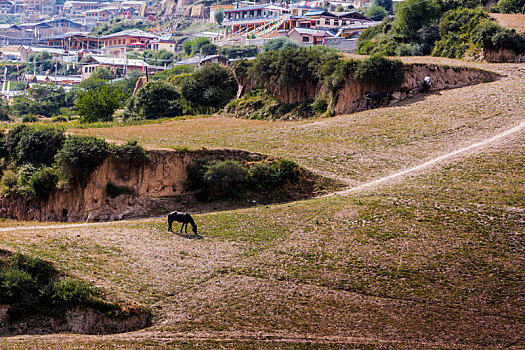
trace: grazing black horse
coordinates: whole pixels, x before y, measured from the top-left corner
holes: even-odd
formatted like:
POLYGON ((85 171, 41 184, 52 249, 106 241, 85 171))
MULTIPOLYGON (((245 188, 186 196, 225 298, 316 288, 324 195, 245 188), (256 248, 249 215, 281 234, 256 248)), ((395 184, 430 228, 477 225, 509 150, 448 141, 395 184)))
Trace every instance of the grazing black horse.
POLYGON ((197 236, 197 226, 194 220, 191 216, 190 214, 175 211, 168 214, 168 231, 172 231, 172 225, 173 221, 182 223, 180 234, 185 226, 185 233, 187 233, 187 227, 188 223, 191 224, 193 233, 197 236))
POLYGON ((367 93, 365 94, 366 104, 366 109, 368 109, 370 105, 374 106, 375 103, 378 107, 379 106, 383 103, 384 100, 389 101, 392 99, 392 95, 390 93, 382 92, 375 92, 371 93, 367 93))

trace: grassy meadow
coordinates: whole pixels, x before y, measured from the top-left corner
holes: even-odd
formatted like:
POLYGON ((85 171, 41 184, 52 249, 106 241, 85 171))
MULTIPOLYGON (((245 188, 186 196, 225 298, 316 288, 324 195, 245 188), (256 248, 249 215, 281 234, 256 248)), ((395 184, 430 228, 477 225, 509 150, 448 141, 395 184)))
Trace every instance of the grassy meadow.
MULTIPOLYGON (((1 246, 51 260, 61 269, 103 288, 110 299, 145 304, 154 311, 153 326, 140 331, 106 336, 66 335, 41 335, 0 338, 0 348, 171 349, 310 349, 488 349, 525 347, 525 193, 525 133, 521 132, 504 140, 395 181, 361 191, 281 204, 199 214, 195 216, 201 238, 189 239, 168 232, 165 218, 69 226, 61 224, 0 221, 1 246)), ((112 141, 138 140, 140 144, 153 149, 235 148, 288 158, 314 172, 346 183, 350 187, 388 175, 483 139, 514 126, 525 117, 525 71, 518 65, 481 65, 505 75, 496 82, 440 92, 381 109, 323 119, 288 122, 270 122, 234 119, 220 116, 171 120, 151 124, 74 129, 67 132, 101 136, 112 141)))

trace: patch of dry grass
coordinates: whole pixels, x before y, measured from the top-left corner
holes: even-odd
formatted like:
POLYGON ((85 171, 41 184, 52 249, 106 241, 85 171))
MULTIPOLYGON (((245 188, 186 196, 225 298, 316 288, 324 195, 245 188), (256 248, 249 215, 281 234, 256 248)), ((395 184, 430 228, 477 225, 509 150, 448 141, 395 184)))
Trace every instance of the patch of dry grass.
MULTIPOLYGON (((79 348, 314 348, 403 349, 426 348, 452 349, 523 348, 525 321, 525 235, 525 198, 522 191, 525 174, 525 137, 519 135, 496 146, 411 178, 364 192, 267 206, 195 215, 203 239, 184 238, 167 232, 165 219, 149 219, 72 228, 0 231, 1 244, 56 261, 59 267, 105 288, 114 299, 140 301, 154 309, 154 326, 144 331, 100 337, 69 335, 31 336, 0 339, 0 348, 62 348, 64 344, 79 348)), ((517 123, 523 116, 524 73, 518 65, 497 65, 508 76, 498 82, 442 92, 410 104, 314 121, 284 122, 264 122, 213 117, 118 128, 75 130, 121 140, 132 137, 152 147, 232 147, 292 158, 319 173, 346 180, 349 184, 362 182, 474 142, 517 123)))
POLYGON ((525 14, 508 14, 490 13, 491 17, 496 18, 499 24, 505 28, 514 29, 518 32, 525 33, 525 14))
POLYGON ((521 84, 525 74, 517 65, 481 65, 509 74, 504 79, 495 82, 446 91, 408 101, 396 106, 330 118, 314 120, 269 122, 220 117, 196 118, 145 125, 75 130, 70 132, 101 136, 107 139, 121 141, 134 138, 147 147, 168 149, 235 148, 292 159, 308 169, 322 175, 343 181, 351 185, 367 181, 421 162, 421 161, 457 148, 515 124, 522 117, 514 112, 525 109, 525 100, 519 97, 525 95, 525 84, 521 84))

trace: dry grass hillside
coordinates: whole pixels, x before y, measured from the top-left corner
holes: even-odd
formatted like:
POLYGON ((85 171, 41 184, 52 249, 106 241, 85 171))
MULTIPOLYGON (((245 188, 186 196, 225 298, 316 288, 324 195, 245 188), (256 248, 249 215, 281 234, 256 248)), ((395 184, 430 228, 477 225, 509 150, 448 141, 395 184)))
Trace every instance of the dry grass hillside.
POLYGON ((515 29, 516 31, 521 33, 525 32, 525 15, 521 14, 498 14, 494 13, 490 15, 496 19, 503 27, 511 29, 515 29))
MULTIPOLYGON (((146 304, 155 312, 153 327, 136 332, 104 336, 52 335, 0 338, 1 349, 39 348, 136 349, 154 348, 319 349, 520 349, 525 347, 525 198, 522 191, 525 174, 525 132, 517 133, 482 148, 474 149, 408 176, 363 190, 297 202, 195 215, 203 239, 189 239, 167 232, 165 219, 146 219, 122 222, 71 225, 0 222, 1 246, 28 252, 57 263, 60 268, 104 288, 110 298, 146 304)), ((292 122, 266 122, 215 117, 171 121, 137 126, 77 130, 73 132, 102 136, 111 140, 135 139, 150 148, 238 148, 292 159, 315 172, 346 182, 350 187, 393 173, 492 136, 525 120, 525 67, 518 65, 473 65, 502 73, 505 77, 492 83, 441 92, 406 101, 401 105, 332 118, 292 122)), ((436 60, 448 64, 467 63, 447 60, 436 60)))

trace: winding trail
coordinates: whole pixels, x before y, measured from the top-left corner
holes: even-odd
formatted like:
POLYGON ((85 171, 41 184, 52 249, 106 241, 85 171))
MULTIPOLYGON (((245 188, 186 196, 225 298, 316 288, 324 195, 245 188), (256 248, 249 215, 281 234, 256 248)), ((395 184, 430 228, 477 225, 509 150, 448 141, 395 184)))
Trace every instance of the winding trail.
MULTIPOLYGON (((375 180, 365 183, 343 190, 320 196, 321 197, 339 196, 354 193, 378 186, 389 182, 426 169, 442 162, 453 158, 460 155, 466 154, 473 150, 487 146, 519 132, 525 129, 525 119, 518 124, 518 125, 499 133, 487 139, 469 145, 426 161, 420 164, 375 180)), ((109 222, 74 223, 68 224, 23 226, 0 228, 0 232, 4 232, 24 230, 68 229, 69 228, 101 226, 119 222, 117 221, 109 222)), ((163 217, 153 217, 145 219, 144 218, 124 220, 125 221, 140 221, 158 219, 163 217)))

